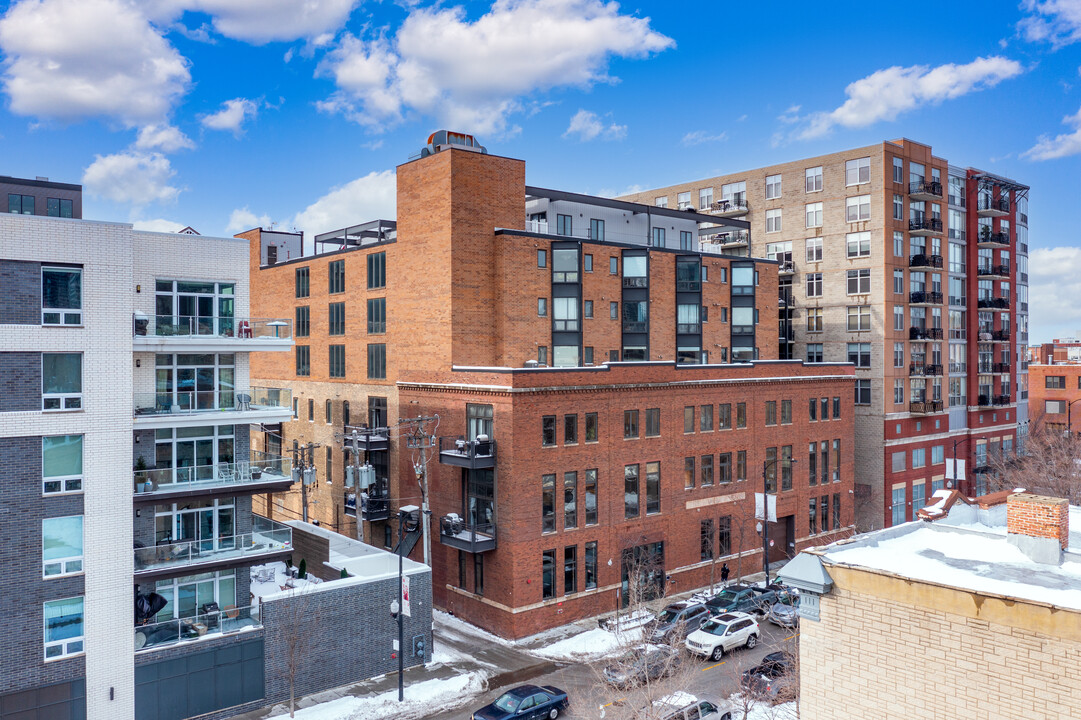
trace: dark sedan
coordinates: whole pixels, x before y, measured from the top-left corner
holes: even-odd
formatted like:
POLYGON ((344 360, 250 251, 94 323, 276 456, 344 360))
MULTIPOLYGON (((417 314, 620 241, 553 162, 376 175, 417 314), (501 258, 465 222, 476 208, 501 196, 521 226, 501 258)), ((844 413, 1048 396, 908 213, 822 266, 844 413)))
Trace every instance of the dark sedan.
POLYGON ((554 720, 568 707, 568 695, 563 690, 550 686, 523 685, 506 692, 492 703, 472 713, 472 720, 554 720))
POLYGON ((783 651, 778 651, 765 656, 760 664, 742 673, 740 684, 743 690, 753 697, 771 700, 778 700, 782 694, 791 689, 789 685, 794 671, 794 664, 791 657, 783 651))

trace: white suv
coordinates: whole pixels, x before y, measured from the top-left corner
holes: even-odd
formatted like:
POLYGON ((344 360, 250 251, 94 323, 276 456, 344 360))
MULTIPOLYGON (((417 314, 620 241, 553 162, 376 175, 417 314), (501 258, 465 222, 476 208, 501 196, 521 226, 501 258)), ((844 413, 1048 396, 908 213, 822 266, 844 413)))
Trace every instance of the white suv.
POLYGON ((685 641, 685 646, 691 653, 718 661, 726 652, 741 646, 752 648, 756 645, 760 632, 757 620, 751 615, 741 612, 730 612, 714 617, 702 624, 700 628, 688 636, 685 641))

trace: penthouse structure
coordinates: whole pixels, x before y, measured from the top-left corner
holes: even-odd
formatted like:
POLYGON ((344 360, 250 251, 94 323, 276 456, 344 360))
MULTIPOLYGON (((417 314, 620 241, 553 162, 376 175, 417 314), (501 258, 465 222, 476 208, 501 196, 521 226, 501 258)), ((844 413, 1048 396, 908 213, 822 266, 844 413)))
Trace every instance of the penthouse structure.
POLYGON ((934 154, 930 146, 905 139, 627 195, 626 200, 696 212, 703 217, 744 220, 751 233, 716 232, 714 242, 728 254, 768 257, 780 263, 779 357, 818 362, 850 361, 857 367, 854 394, 856 421, 857 519, 864 530, 910 521, 925 499, 948 483, 971 495, 984 493, 995 455, 1013 453, 1022 440, 1027 419, 1028 255, 1028 187, 1008 178, 956 164, 934 154), (964 473, 947 473, 947 459, 963 460, 964 473))
MULTIPOLYGON (((315 253, 273 262, 265 251, 280 235, 257 229, 241 234, 252 243, 251 287, 255 313, 295 318, 296 354, 255 357, 252 377, 293 393, 292 418, 252 441, 265 449, 313 444, 318 483, 256 499, 256 508, 270 518, 301 517, 371 543, 396 549, 398 508, 423 503, 417 471, 426 448, 434 602, 503 636, 518 637, 620 606, 635 568, 647 566, 658 591, 708 584, 714 559, 749 573, 761 566, 762 541, 753 518, 754 492, 766 487, 778 497, 771 552, 776 559, 850 530, 852 523, 852 365, 777 359, 778 261, 732 256, 706 238, 721 232, 747 234, 748 222, 527 186, 523 161, 490 155, 470 138, 437 133, 420 157, 397 167, 398 215, 315 237, 315 253), (398 430, 400 420, 439 417, 426 423, 429 442, 398 430), (355 428, 361 438, 355 451, 349 439, 355 428)), ((406 534, 403 550, 421 558, 420 530, 406 534)))

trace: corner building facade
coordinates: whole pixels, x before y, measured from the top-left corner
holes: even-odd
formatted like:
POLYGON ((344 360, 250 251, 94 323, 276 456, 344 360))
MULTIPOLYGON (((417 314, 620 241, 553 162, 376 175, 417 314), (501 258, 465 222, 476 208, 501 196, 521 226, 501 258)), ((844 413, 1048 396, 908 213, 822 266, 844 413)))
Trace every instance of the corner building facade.
POLYGON ((750 225, 749 236, 717 231, 712 239, 728 253, 764 256, 780 262, 779 357, 818 361, 855 363, 857 519, 863 531, 909 521, 935 490, 951 485, 970 495, 984 494, 994 455, 1019 450, 1027 423, 1028 229, 1028 187, 1007 178, 952 164, 921 143, 904 139, 638 193, 624 199, 665 207, 688 208, 719 218, 741 218, 750 225), (947 460, 964 461, 965 471, 956 478, 947 473, 947 460))
MULTIPOLYGON (((270 264, 261 249, 274 240, 261 230, 249 231, 253 313, 296 318, 296 356, 253 356, 252 377, 294 393, 294 417, 280 426, 280 442, 316 443, 315 464, 322 477, 307 492, 308 516, 375 544, 394 545, 399 506, 420 504, 414 465, 418 455, 393 430, 399 418, 440 416, 427 470, 431 509, 434 602, 505 637, 519 637, 617 607, 626 594, 628 568, 650 557, 658 590, 684 590, 709 583, 712 557, 746 573, 762 567, 762 541, 753 521, 753 493, 765 483, 778 495, 778 521, 770 527, 775 559, 852 531, 854 369, 848 364, 777 361, 778 263, 727 255, 701 238, 722 228, 746 234, 748 223, 526 186, 524 162, 451 146, 398 167, 398 216, 317 237, 315 254, 270 264), (349 479, 343 436, 363 424, 392 431, 367 434, 362 450, 376 477, 362 486, 349 479)), ((255 510, 273 518, 304 512, 297 488, 256 500, 255 510)), ((279 443, 266 432, 255 445, 279 443)))

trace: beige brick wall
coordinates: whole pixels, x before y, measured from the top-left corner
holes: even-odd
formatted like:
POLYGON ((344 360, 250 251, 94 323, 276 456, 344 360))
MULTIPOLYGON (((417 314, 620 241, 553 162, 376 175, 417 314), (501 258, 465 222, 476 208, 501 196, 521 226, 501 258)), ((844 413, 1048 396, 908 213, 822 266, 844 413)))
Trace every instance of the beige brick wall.
POLYGON ((821 622, 804 621, 801 626, 801 719, 814 720, 853 718, 882 720, 942 717, 954 719, 1019 718, 1049 720, 1074 720, 1081 715, 1081 613, 968 593, 857 570, 830 569, 836 587, 821 599, 821 622))

